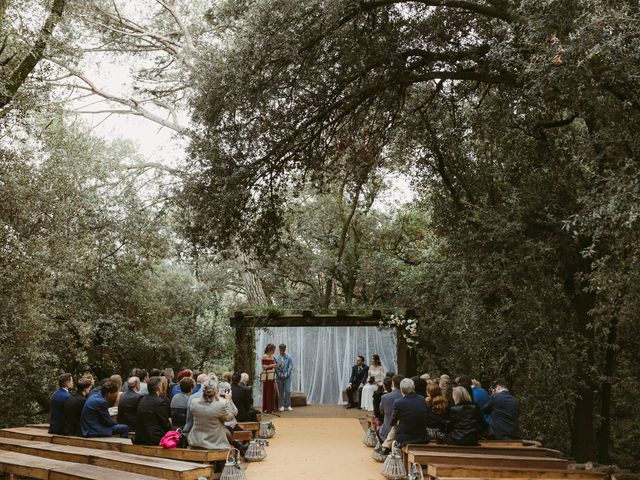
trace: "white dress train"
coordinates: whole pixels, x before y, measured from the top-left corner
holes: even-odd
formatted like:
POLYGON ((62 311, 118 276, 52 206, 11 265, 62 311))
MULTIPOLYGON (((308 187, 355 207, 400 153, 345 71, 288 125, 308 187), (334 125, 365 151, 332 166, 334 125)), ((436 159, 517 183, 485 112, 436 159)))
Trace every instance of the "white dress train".
POLYGON ((376 383, 370 384, 368 383, 364 385, 361 394, 361 399, 360 408, 369 411, 373 411, 373 394, 377 391, 379 386, 382 382, 385 375, 385 369, 381 366, 377 368, 369 368, 369 377, 373 376, 376 383))

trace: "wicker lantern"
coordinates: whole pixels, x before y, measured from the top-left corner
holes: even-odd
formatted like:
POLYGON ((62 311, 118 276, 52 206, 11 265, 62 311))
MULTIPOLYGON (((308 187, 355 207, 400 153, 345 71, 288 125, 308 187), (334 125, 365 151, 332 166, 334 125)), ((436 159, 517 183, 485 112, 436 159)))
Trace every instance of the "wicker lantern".
POLYGON ((408 477, 409 480, 424 480, 424 478, 423 469, 421 465, 414 462, 411 466, 408 477))
POLYGON ((265 422, 260 422, 259 437, 259 438, 264 439, 272 438, 275 434, 275 427, 271 421, 263 421, 265 422))
POLYGON ((407 478, 407 473, 400 450, 397 446, 397 442, 394 442, 391 454, 388 455, 381 468, 382 475, 389 480, 403 480, 407 478))
POLYGON ((239 464, 238 460, 239 452, 236 448, 231 448, 228 453, 226 462, 220 477, 220 480, 246 480, 246 476, 244 471, 239 464))
POLYGON ((267 457, 267 453, 264 447, 268 445, 268 440, 258 439, 250 442, 244 457, 245 461, 250 462, 258 462, 262 460, 267 457))
POLYGON ((365 434, 362 441, 363 441, 364 445, 368 447, 375 447, 378 441, 378 438, 376 432, 374 428, 369 428, 365 434))
POLYGON ((380 442, 378 441, 372 453, 372 458, 377 462, 382 463, 386 459, 386 455, 382 453, 382 447, 380 442))

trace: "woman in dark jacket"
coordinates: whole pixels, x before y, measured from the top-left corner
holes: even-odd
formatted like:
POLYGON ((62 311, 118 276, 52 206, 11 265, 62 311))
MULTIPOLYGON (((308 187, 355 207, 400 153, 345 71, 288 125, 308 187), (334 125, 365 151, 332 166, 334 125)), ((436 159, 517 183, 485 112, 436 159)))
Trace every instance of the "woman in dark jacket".
POLYGON ((449 420, 444 438, 445 443, 457 445, 478 445, 478 440, 482 432, 486 430, 487 426, 479 409, 472 401, 468 392, 464 387, 455 387, 452 392, 452 397, 455 405, 450 408, 449 413, 449 420))
POLYGON ((160 377, 154 376, 149 379, 148 384, 148 394, 141 399, 138 405, 136 417, 136 432, 132 443, 142 445, 159 445, 162 438, 172 427, 169 418, 169 410, 164 399, 159 396, 162 382, 160 377))
POLYGON ((443 441, 449 417, 448 405, 446 399, 437 383, 433 382, 428 385, 426 402, 427 404, 427 430, 431 438, 439 441, 443 441))

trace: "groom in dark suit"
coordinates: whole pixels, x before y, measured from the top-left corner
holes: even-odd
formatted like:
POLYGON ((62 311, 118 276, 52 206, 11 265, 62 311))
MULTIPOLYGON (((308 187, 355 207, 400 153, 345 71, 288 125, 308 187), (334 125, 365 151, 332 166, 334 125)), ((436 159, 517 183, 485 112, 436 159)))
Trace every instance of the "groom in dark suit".
POLYGON ((360 392, 367 380, 369 368, 365 363, 364 357, 359 355, 356 359, 356 364, 352 368, 351 376, 349 382, 346 387, 346 391, 348 402, 347 409, 352 408, 357 408, 358 406, 357 400, 354 400, 354 393, 358 392, 358 399, 360 392))

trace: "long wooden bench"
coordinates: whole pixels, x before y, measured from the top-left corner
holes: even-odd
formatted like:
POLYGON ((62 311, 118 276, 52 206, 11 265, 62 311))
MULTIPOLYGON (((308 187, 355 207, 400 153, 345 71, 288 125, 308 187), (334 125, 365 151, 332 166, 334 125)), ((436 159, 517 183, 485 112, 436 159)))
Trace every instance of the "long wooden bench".
POLYGON ((6 451, 0 451, 0 472, 18 477, 41 480, 153 480, 154 477, 133 473, 116 471, 112 469, 92 465, 80 464, 6 451))
POLYGON ((0 429, 0 437, 7 438, 13 438, 27 440, 48 442, 60 445, 65 445, 115 451, 146 456, 157 457, 201 463, 209 463, 225 460, 228 452, 224 450, 202 450, 193 448, 181 449, 165 449, 161 447, 151 446, 133 445, 129 439, 123 439, 116 437, 84 438, 49 434, 37 428, 19 427, 15 428, 0 429))
POLYGON ((511 468, 503 468, 498 466, 486 467, 451 465, 429 464, 424 470, 426 474, 429 478, 463 478, 467 479, 478 478, 503 479, 545 479, 588 480, 603 480, 607 475, 576 470, 567 470, 517 467, 511 468))
POLYGON ((464 446, 431 443, 427 444, 411 444, 404 446, 402 450, 405 453, 410 450, 419 451, 444 451, 453 453, 472 454, 476 453, 481 454, 506 455, 541 457, 549 457, 562 458, 563 454, 559 451, 540 447, 526 447, 522 446, 518 447, 496 445, 464 446))
POLYGON ((410 464, 416 463, 425 466, 431 464, 482 467, 519 468, 552 469, 563 470, 567 468, 568 463, 566 459, 555 458, 551 457, 531 457, 510 455, 472 454, 452 453, 445 451, 441 451, 407 450, 407 459, 410 464))
POLYGON ((253 438, 258 438, 259 431, 260 427, 260 423, 258 422, 238 422, 238 424, 242 429, 246 431, 250 431, 252 434, 253 438))
POLYGON ((195 463, 123 453, 84 447, 75 447, 44 442, 37 442, 25 440, 1 438, 0 443, 0 450, 32 455, 50 459, 100 466, 126 472, 136 473, 172 480, 194 480, 201 477, 210 477, 213 473, 211 466, 200 465, 195 463))

